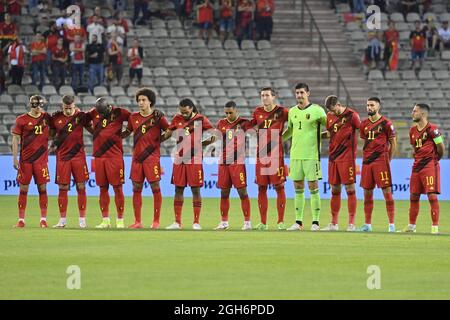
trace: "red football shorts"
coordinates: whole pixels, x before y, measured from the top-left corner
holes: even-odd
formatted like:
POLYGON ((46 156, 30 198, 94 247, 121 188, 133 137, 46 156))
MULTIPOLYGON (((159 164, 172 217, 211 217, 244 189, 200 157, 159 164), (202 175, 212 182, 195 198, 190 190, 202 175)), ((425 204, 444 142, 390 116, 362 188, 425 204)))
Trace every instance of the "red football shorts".
POLYGON ((124 163, 123 158, 95 158, 94 163, 95 169, 94 167, 95 172, 96 184, 99 186, 106 186, 109 184, 115 186, 117 186, 124 183, 124 163))
POLYGON ((356 182, 355 173, 356 175, 356 166, 354 161, 350 160, 351 161, 329 161, 328 166, 328 173, 329 183, 332 185, 340 185, 342 184, 347 185, 352 184, 356 182))
POLYGON ((139 183, 143 183, 146 178, 149 183, 160 181, 161 179, 161 174, 160 165, 159 161, 149 161, 141 163, 133 160, 131 166, 130 179, 134 182, 139 183))
POLYGON ((29 185, 32 177, 37 185, 45 184, 50 182, 50 178, 48 168, 48 162, 34 162, 32 163, 20 162, 17 176, 17 180, 19 184, 25 185, 29 185))
POLYGON ((204 181, 204 177, 203 168, 202 164, 185 164, 173 164, 173 169, 171 183, 179 187, 184 187, 188 186, 193 187, 199 187, 203 186, 204 181))
POLYGON ((440 194, 440 167, 439 162, 430 161, 423 169, 418 172, 412 172, 410 180, 410 192, 416 194, 422 194, 435 193, 440 194))
POLYGON ((229 189, 234 186, 236 189, 244 188, 247 186, 246 179, 246 169, 245 165, 241 164, 233 164, 227 165, 221 164, 220 166, 219 164, 218 180, 217 184, 218 188, 223 189, 229 189))
POLYGON ((66 161, 61 160, 57 160, 56 169, 56 183, 65 185, 70 183, 71 174, 73 175, 75 182, 78 183, 86 182, 89 178, 89 173, 86 161, 84 157, 80 159, 73 159, 66 161))
POLYGON ((376 185, 380 188, 386 188, 392 186, 391 174, 389 161, 386 159, 381 159, 368 164, 363 163, 362 167, 361 178, 360 186, 364 189, 374 189, 376 185))
POLYGON ((264 164, 257 160, 256 166, 255 183, 260 186, 266 186, 270 184, 273 185, 278 185, 285 182, 288 174, 288 168, 284 163, 284 159, 282 158, 275 163, 273 161, 268 164, 264 164))

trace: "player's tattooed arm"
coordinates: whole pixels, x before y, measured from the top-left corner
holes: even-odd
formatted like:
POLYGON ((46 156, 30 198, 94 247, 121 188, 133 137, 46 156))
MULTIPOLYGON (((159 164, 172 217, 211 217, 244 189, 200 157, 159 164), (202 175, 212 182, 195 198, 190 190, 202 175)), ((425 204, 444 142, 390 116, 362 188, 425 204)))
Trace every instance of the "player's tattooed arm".
POLYGON ((122 139, 125 138, 126 138, 131 135, 132 132, 127 128, 128 129, 126 129, 120 133, 122 134, 120 135, 122 139))
POLYGON ((397 141, 395 136, 389 139, 390 146, 389 151, 389 161, 391 161, 396 151, 397 147, 397 141))
POLYGON ((19 168, 18 153, 21 136, 14 134, 12 136, 12 144, 13 162, 13 166, 17 171, 19 168))
POLYGON ((445 147, 443 142, 436 144, 438 156, 440 161, 441 158, 442 159, 443 156, 445 152, 445 147))
POLYGON ((169 129, 168 129, 162 133, 161 136, 161 142, 163 142, 170 138, 172 135, 173 131, 169 129))
POLYGON ((203 141, 202 142, 202 147, 205 147, 215 142, 216 141, 216 137, 217 136, 213 135, 211 136, 207 139, 203 141))

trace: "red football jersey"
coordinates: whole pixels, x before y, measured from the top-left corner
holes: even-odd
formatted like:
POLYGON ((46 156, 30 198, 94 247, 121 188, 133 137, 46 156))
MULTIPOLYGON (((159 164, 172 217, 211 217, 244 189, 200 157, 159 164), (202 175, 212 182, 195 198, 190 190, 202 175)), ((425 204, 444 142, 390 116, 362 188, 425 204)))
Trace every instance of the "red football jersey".
POLYGON ((127 127, 128 130, 133 133, 134 143, 133 160, 141 163, 151 161, 159 161, 160 157, 161 132, 166 130, 169 126, 167 119, 163 116, 155 117, 154 113, 148 116, 143 116, 138 112, 134 112, 130 116, 127 127))
POLYGON ((284 126, 288 119, 288 114, 289 110, 287 108, 277 105, 272 111, 268 112, 261 105, 254 110, 251 122, 252 125, 256 125, 258 129, 258 137, 257 158, 261 156, 266 157, 270 157, 278 155, 279 158, 283 158, 284 154, 282 140, 282 134, 284 130, 284 126))
POLYGON ((411 127, 409 133, 410 139, 410 143, 414 149, 414 157, 413 172, 419 172, 423 168, 431 161, 439 161, 439 157, 434 139, 440 137, 441 133, 436 125, 429 122, 420 132, 416 126, 411 127))
POLYGON ((95 109, 93 109, 87 113, 87 121, 92 120, 94 130, 93 139, 93 157, 112 158, 123 158, 123 147, 121 135, 123 122, 128 121, 130 113, 128 110, 118 107, 113 107, 109 117, 104 117, 98 113, 95 109))
POLYGON ((245 131, 249 126, 249 120, 239 117, 235 121, 229 122, 226 118, 222 119, 217 122, 216 127, 222 134, 222 155, 220 160, 220 164, 244 164, 246 155, 245 148, 245 131))
POLYGON ((329 154, 329 160, 332 161, 348 161, 346 160, 354 161, 356 158, 358 134, 357 136, 356 131, 360 126, 360 119, 358 114, 353 110, 347 107, 343 113, 337 116, 332 112, 328 112, 327 117, 327 129, 330 133, 329 154))
POLYGON ((59 160, 67 161, 76 158, 85 158, 84 144, 83 139, 83 127, 87 125, 86 117, 86 113, 78 110, 71 116, 67 116, 61 111, 56 112, 52 116, 51 128, 55 130, 56 133, 55 138, 55 144, 57 147, 56 155, 59 160))
POLYGON ((396 135, 394 126, 390 120, 383 116, 381 116, 377 121, 373 122, 369 119, 363 120, 360 125, 360 137, 365 141, 363 149, 363 164, 369 164, 379 159, 384 159, 388 158, 389 147, 390 145, 389 140, 396 135))
POLYGON ((176 158, 178 158, 177 162, 192 163, 201 163, 203 156, 203 151, 201 143, 203 130, 205 131, 213 128, 209 120, 203 115, 198 113, 189 120, 185 120, 182 115, 178 114, 174 116, 170 125, 169 129, 174 131, 174 136, 177 140, 177 149, 176 158), (187 150, 187 153, 183 152, 187 150))
POLYGON ((20 161, 29 163, 36 162, 41 162, 48 163, 48 151, 49 129, 51 118, 48 113, 43 112, 39 117, 35 118, 27 113, 17 117, 15 124, 12 130, 12 133, 21 137, 20 161))

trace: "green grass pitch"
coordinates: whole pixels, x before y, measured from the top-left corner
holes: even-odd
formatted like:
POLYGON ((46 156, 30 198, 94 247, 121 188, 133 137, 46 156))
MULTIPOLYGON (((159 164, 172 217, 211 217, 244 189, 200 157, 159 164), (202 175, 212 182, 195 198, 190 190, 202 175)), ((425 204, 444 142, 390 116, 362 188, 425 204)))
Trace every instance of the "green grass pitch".
MULTIPOLYGON (((183 220, 186 228, 182 231, 116 230, 78 230, 76 198, 69 198, 68 228, 64 230, 39 230, 38 203, 37 197, 29 197, 25 230, 12 229, 17 218, 16 197, 1 196, 0 245, 0 299, 450 299, 450 202, 441 202, 441 235, 430 235, 430 220, 428 202, 422 201, 417 234, 388 234, 384 202, 376 201, 373 221, 374 233, 322 232, 297 232, 275 231, 276 219, 275 201, 271 198, 269 210, 269 231, 241 232, 242 218, 239 200, 231 200, 230 221, 232 228, 224 232, 212 231, 219 221, 219 199, 204 199, 201 221, 204 231, 191 231, 192 215, 191 199, 186 199, 183 220), (81 271, 81 290, 69 290, 66 286, 69 265, 78 265, 81 271), (380 269, 381 289, 368 290, 369 265, 377 265, 380 269)), ((87 226, 92 227, 101 221, 96 197, 89 197, 88 202, 87 226)), ((408 202, 396 201, 396 227, 403 228, 407 223, 408 202)), ((162 228, 173 221, 172 198, 164 198, 161 222, 162 228)), ((144 197, 143 217, 145 225, 150 226, 152 211, 152 198, 144 197)), ((56 197, 49 197, 49 226, 58 221, 56 197)), ((322 227, 329 222, 329 202, 323 199, 321 221, 322 227)), ((127 197, 125 218, 127 226, 133 222, 131 199, 127 197)), ((292 198, 287 201, 286 223, 290 225, 294 219, 292 198)), ((342 202, 340 226, 345 229, 347 222, 346 200, 342 202)), ((252 221, 254 226, 258 221, 257 200, 252 198, 252 221)), ((358 202, 357 226, 363 223, 362 201, 358 202)), ((312 217, 307 203, 305 224, 308 228, 312 217)), ((114 201, 112 196, 111 205, 114 210, 114 201)))

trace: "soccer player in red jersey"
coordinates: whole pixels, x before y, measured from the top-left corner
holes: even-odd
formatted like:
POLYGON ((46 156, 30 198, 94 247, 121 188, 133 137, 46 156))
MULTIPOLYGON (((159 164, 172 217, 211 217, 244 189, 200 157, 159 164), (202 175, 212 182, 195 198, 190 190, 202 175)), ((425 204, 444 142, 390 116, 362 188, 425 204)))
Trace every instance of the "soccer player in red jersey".
POLYGON ((96 228, 110 228, 109 207, 110 199, 108 191, 110 185, 112 185, 115 193, 115 202, 118 216, 116 223, 116 228, 124 228, 124 222, 123 218, 124 208, 124 196, 122 186, 124 182, 124 163, 123 158, 122 127, 124 122, 128 121, 130 112, 123 108, 113 106, 108 103, 106 99, 102 97, 97 100, 94 108, 87 113, 87 121, 92 120, 93 132, 93 151, 96 183, 100 188, 100 193, 99 202, 102 214, 103 220, 96 228))
POLYGON ((244 217, 244 222, 242 230, 252 230, 250 219, 250 201, 247 193, 247 189, 245 159, 245 129, 248 128, 249 120, 243 118, 239 116, 237 107, 235 101, 230 101, 225 104, 224 111, 226 117, 218 121, 215 128, 220 132, 220 138, 222 142, 222 153, 220 159, 217 187, 221 189, 221 200, 220 205, 221 221, 215 230, 225 230, 229 228, 228 216, 230 205, 229 197, 231 187, 236 187, 241 201, 241 206, 244 217))
POLYGON ((178 230, 182 228, 181 218, 184 199, 184 188, 190 185, 193 196, 193 205, 194 217, 193 230, 202 230, 199 221, 202 203, 200 188, 204 184, 204 179, 202 162, 203 156, 202 147, 210 144, 215 141, 214 135, 202 142, 202 132, 213 128, 209 120, 204 116, 200 114, 192 100, 188 99, 182 99, 179 104, 179 114, 175 115, 168 129, 164 134, 162 140, 164 141, 169 138, 174 134, 177 141, 177 148, 174 155, 174 160, 172 178, 171 183, 175 185, 174 209, 175 215, 175 221, 165 229, 178 230))
POLYGON ((130 114, 125 136, 133 133, 134 141, 133 157, 130 176, 133 183, 133 206, 135 218, 135 223, 128 228, 143 228, 141 217, 142 203, 142 195, 143 183, 145 179, 150 183, 154 200, 154 211, 152 229, 159 229, 160 223, 160 214, 162 203, 162 196, 160 190, 161 171, 160 164, 160 155, 161 133, 169 128, 169 123, 161 112, 157 112, 155 108, 156 96, 154 92, 147 88, 141 88, 135 93, 135 98, 141 111, 130 114))
POLYGON ((410 181, 410 196, 409 225, 402 231, 407 232, 416 232, 416 221, 419 213, 420 199, 420 194, 427 194, 430 205, 432 222, 431 233, 438 234, 439 216, 439 205, 437 195, 440 194, 440 169, 439 160, 443 157, 445 149, 441 133, 436 125, 429 122, 428 117, 431 108, 426 104, 416 104, 413 109, 412 116, 414 123, 409 132, 410 142, 414 149, 414 161, 410 181))
POLYGON ((51 128, 51 134, 55 135, 53 144, 56 148, 56 158, 57 162, 56 169, 56 182, 59 187, 58 203, 60 214, 60 220, 53 228, 64 228, 66 225, 66 218, 68 203, 68 193, 72 175, 75 182, 78 195, 79 223, 80 228, 86 228, 86 206, 87 200, 86 196, 85 183, 89 178, 89 173, 86 161, 83 138, 83 127, 87 128, 91 131, 90 121, 86 123, 86 115, 75 106, 75 98, 71 95, 65 95, 62 99, 62 111, 58 111, 52 115, 51 128))
POLYGON ((41 214, 40 225, 41 228, 47 228, 46 218, 47 214, 48 198, 46 189, 46 185, 50 180, 48 169, 48 153, 49 127, 51 119, 48 113, 43 110, 45 102, 45 98, 38 95, 34 95, 30 97, 29 103, 30 111, 18 117, 12 130, 12 138, 13 166, 18 172, 17 178, 20 188, 20 192, 18 200, 19 218, 18 223, 14 226, 20 228, 25 227, 25 213, 27 202, 27 195, 32 176, 37 185, 39 194, 39 202, 41 214), (20 160, 17 159, 20 143, 20 160))
POLYGON ((356 172, 356 161, 357 141, 358 137, 357 132, 360 126, 360 120, 359 116, 355 111, 340 103, 337 96, 331 95, 326 98, 325 105, 329 111, 327 114, 326 136, 330 138, 329 149, 329 155, 328 174, 332 195, 330 203, 332 217, 331 222, 328 227, 320 229, 327 231, 338 231, 338 219, 341 203, 341 185, 345 185, 348 198, 348 203, 349 221, 347 231, 355 231, 355 219, 357 204, 357 200, 355 192, 356 172))
POLYGON ((392 181, 390 167, 390 162, 396 149, 396 135, 394 127, 391 121, 380 114, 381 103, 378 97, 372 97, 367 100, 367 111, 369 117, 361 122, 360 127, 360 137, 365 141, 363 149, 363 162, 360 186, 364 189, 364 203, 365 223, 358 231, 372 231, 371 221, 373 209, 373 189, 377 186, 381 188, 385 199, 387 212, 389 223, 389 232, 395 232, 394 217, 395 211, 395 207, 391 189, 392 181))
POLYGON ((258 134, 258 141, 256 165, 256 183, 258 186, 258 202, 261 221, 255 228, 259 230, 268 230, 267 218, 268 204, 267 190, 269 183, 273 185, 277 193, 277 209, 278 215, 277 226, 278 230, 285 230, 284 217, 285 211, 286 197, 284 187, 287 174, 284 163, 284 150, 282 142, 282 135, 285 124, 288 119, 288 109, 279 105, 275 104, 276 93, 274 89, 270 87, 265 87, 260 90, 260 94, 262 105, 257 107, 253 113, 252 120, 252 124, 257 126, 258 134))

